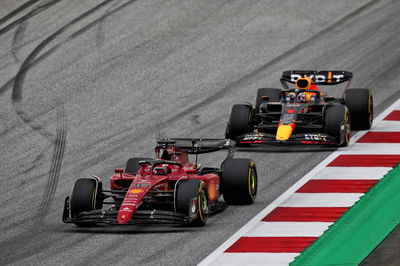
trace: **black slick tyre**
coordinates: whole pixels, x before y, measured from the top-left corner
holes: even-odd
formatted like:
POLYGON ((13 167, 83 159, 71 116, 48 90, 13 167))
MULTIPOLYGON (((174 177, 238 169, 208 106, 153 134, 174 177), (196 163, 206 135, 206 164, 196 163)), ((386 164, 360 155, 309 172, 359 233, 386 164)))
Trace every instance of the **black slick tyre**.
POLYGON ((176 211, 189 216, 192 215, 195 217, 190 223, 191 226, 201 226, 205 225, 208 217, 209 209, 208 197, 206 185, 203 181, 195 179, 184 181, 178 185, 176 196, 176 211))
POLYGON ((281 101, 282 94, 282 90, 278 88, 262 88, 258 89, 256 98, 255 107, 255 112, 258 113, 260 112, 260 105, 265 102, 277 102, 281 101))
POLYGON ((351 122, 351 130, 367 130, 371 128, 374 114, 373 109, 373 98, 372 93, 369 89, 361 88, 354 88, 346 90, 344 97, 345 103, 349 110, 351 122))
MULTIPOLYGON (((81 178, 76 181, 74 185, 72 193, 70 199, 70 204, 71 218, 76 217, 80 213, 102 208, 102 200, 98 191, 98 184, 96 180, 92 178, 81 178)), ((96 224, 91 222, 76 222, 75 224, 79 226, 92 226, 96 224)))
POLYGON ((325 132, 336 139, 337 146, 346 147, 350 140, 350 136, 351 132, 350 127, 350 117, 348 109, 345 105, 334 105, 327 108, 325 116, 325 122, 324 124, 325 128, 325 132))
POLYGON ((232 107, 232 108, 226 131, 226 138, 233 139, 245 133, 252 132, 253 130, 252 123, 253 115, 253 111, 251 106, 242 104, 237 104, 232 107))
POLYGON ((222 192, 225 202, 229 205, 241 205, 252 204, 256 198, 257 190, 257 173, 256 169, 255 164, 252 160, 248 159, 240 158, 231 158, 224 161, 222 165, 222 192))
POLYGON ((125 172, 128 173, 132 174, 136 174, 141 167, 139 164, 140 161, 153 160, 150 158, 146 158, 138 157, 136 158, 132 158, 128 159, 127 164, 126 162, 125 172))

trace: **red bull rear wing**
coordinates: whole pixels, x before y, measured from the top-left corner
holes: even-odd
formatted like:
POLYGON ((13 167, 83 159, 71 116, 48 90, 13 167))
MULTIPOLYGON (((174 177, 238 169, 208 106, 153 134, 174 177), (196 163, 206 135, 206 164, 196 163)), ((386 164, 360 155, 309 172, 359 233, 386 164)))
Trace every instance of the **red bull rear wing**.
POLYGON ((325 71, 303 70, 291 70, 289 71, 284 71, 281 78, 281 82, 288 82, 294 84, 298 78, 302 78, 306 76, 312 79, 316 85, 336 85, 344 82, 349 81, 353 78, 353 73, 346 71, 325 71))

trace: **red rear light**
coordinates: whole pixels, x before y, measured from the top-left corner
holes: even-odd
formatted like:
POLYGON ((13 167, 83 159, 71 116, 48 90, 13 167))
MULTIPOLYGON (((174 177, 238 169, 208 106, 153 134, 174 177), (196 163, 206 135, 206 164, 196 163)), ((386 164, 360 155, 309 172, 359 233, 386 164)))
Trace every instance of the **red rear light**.
POLYGON ((295 109, 288 109, 287 112, 289 114, 291 114, 295 112, 295 109))

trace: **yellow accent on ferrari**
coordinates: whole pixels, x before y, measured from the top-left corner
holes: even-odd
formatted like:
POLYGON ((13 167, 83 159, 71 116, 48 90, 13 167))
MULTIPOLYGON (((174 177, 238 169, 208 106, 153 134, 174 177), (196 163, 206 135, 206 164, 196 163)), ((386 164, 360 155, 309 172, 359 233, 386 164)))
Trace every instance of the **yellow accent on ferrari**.
POLYGON ((293 127, 290 125, 279 125, 278 128, 276 136, 276 140, 288 140, 292 134, 293 130, 293 127))

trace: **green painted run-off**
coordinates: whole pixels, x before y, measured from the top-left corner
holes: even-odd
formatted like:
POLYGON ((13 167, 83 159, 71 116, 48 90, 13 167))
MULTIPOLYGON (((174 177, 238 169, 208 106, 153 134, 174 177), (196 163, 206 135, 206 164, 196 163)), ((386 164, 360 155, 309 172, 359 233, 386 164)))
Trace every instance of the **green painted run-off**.
POLYGON ((368 256, 400 222, 400 164, 393 169, 373 187, 316 241, 298 256, 290 265, 358 265, 368 256))

